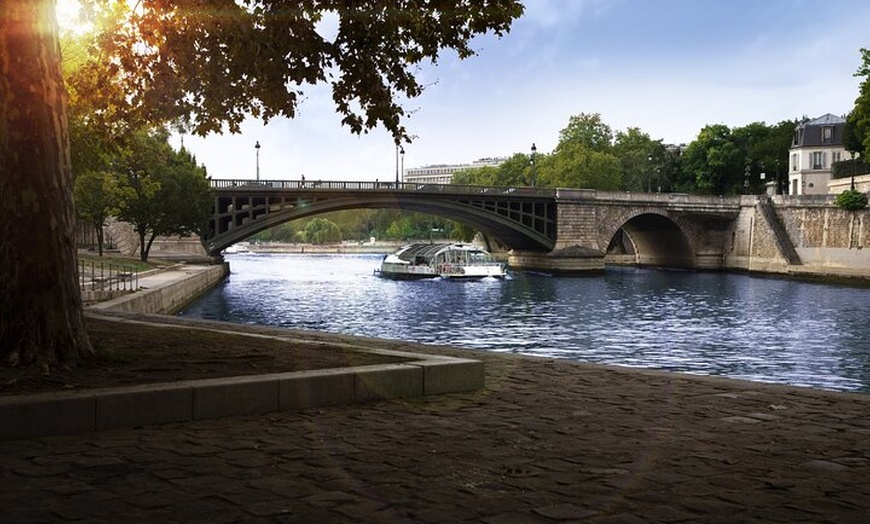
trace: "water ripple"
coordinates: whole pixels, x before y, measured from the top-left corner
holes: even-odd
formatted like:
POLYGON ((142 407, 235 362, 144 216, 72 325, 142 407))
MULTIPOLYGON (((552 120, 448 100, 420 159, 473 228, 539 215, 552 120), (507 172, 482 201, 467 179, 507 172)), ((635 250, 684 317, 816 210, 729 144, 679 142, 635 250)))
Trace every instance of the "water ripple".
POLYGON ((663 271, 622 268, 611 270, 599 278, 560 278, 519 274, 508 280, 395 282, 372 276, 380 256, 238 255, 229 257, 232 273, 227 282, 181 313, 188 316, 457 346, 466 348, 712 375, 831 389, 870 392, 870 290, 728 274, 663 271))

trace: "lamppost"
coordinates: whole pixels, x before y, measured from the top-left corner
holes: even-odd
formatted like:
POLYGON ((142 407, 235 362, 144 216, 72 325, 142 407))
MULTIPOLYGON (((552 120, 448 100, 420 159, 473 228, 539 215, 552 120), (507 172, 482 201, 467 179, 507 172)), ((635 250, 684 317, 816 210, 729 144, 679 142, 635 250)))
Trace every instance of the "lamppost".
POLYGON ((531 147, 531 155, 530 160, 532 171, 532 187, 536 187, 536 156, 537 148, 534 142, 531 147))
POLYGON ((648 193, 652 193, 652 184, 653 174, 654 170, 652 165, 653 157, 650 153, 648 156, 648 167, 647 167, 649 175, 648 178, 648 193))
POLYGON ((850 165, 850 170, 851 178, 850 189, 851 191, 855 191, 855 167, 854 160, 855 154, 854 152, 850 152, 851 156, 850 165))
POLYGON ((781 195, 784 194, 783 188, 782 181, 780 177, 780 160, 777 158, 775 161, 775 171, 774 175, 777 189, 777 194, 781 195))
POLYGON ((396 165, 395 173, 395 177, 396 189, 398 189, 399 183, 399 152, 400 146, 398 142, 396 142, 396 148, 395 167, 396 165))
POLYGON ((401 159, 400 162, 401 182, 404 183, 404 157, 405 153, 404 149, 400 145, 400 155, 401 159))
POLYGON ((749 194, 749 188, 750 168, 750 164, 751 163, 747 162, 744 173, 744 194, 749 194))
POLYGON ((759 179, 761 182, 762 186, 762 190, 761 194, 766 194, 766 173, 764 170, 764 164, 763 160, 759 162, 759 168, 760 172, 759 175, 759 179))
POLYGON ((259 151, 261 146, 260 145, 258 141, 257 140, 255 144, 256 156, 256 179, 258 182, 260 178, 259 159, 259 151))

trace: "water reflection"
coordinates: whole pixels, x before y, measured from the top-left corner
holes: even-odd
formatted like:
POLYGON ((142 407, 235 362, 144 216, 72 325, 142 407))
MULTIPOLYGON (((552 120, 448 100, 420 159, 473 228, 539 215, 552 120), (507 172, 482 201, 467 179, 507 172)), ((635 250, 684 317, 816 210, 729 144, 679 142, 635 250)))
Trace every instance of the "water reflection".
POLYGON ((383 280, 372 275, 380 256, 238 255, 230 257, 232 274, 229 280, 182 313, 187 316, 387 338, 603 363, 726 376, 842 390, 870 391, 870 290, 728 274, 616 268, 597 278, 560 278, 518 273, 512 279, 465 282, 383 280))

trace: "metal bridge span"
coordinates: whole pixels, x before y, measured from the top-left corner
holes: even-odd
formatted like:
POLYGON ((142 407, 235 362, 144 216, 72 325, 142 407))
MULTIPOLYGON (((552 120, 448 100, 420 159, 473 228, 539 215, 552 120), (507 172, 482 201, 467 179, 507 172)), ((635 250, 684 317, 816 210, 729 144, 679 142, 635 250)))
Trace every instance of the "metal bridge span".
POLYGON ((221 250, 258 232, 291 220, 338 210, 369 208, 397 208, 437 215, 469 224, 499 240, 512 249, 547 252, 553 249, 556 239, 556 217, 555 190, 523 187, 518 188, 375 182, 320 181, 266 181, 212 180, 215 202, 204 241, 209 254, 218 254, 221 250))
POLYGON ((341 210, 367 208, 397 208, 437 215, 469 224, 511 249, 511 266, 573 273, 604 268, 605 252, 629 253, 640 264, 716 269, 721 265, 729 235, 741 210, 741 197, 709 197, 680 194, 623 193, 588 190, 375 182, 278 180, 211 180, 216 197, 204 241, 207 252, 215 256, 226 247, 284 222, 308 216, 341 210))

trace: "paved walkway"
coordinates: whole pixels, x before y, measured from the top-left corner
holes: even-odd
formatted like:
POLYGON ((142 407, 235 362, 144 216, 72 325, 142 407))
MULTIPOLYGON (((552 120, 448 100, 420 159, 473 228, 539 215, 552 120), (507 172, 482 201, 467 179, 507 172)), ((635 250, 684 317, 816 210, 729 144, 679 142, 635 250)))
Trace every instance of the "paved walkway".
POLYGON ((870 504, 870 396, 847 394, 482 353, 487 367, 487 388, 477 392, 362 405, 103 432, 87 435, 0 442, 0 504, 3 522, 416 522, 481 522, 491 524, 571 522, 867 522, 870 504))

